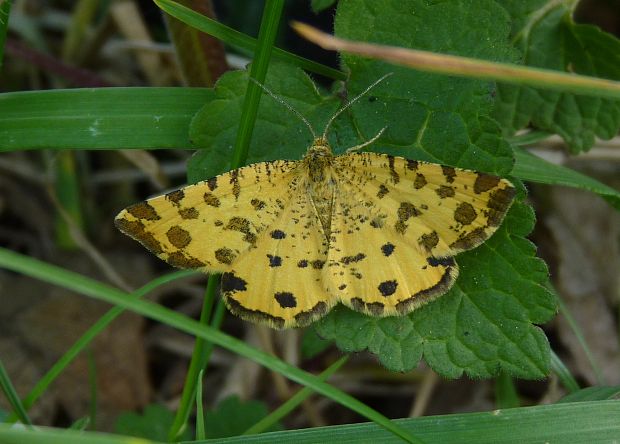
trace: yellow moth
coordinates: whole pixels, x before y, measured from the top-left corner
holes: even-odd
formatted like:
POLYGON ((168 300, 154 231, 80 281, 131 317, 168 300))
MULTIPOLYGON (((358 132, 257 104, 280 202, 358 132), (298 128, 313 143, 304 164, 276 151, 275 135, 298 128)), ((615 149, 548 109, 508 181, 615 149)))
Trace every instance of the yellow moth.
POLYGON ((404 315, 448 291, 457 279, 458 267, 453 256, 481 244, 496 231, 512 202, 516 190, 508 180, 487 174, 383 154, 356 151, 377 139, 381 132, 371 140, 338 156, 333 154, 326 137, 328 128, 334 118, 378 83, 383 77, 337 112, 329 122, 322 136, 317 137, 308 122, 294 110, 310 128, 315 138, 301 161, 279 160, 252 164, 126 208, 115 219, 117 227, 172 266, 222 273, 221 292, 228 309, 244 319, 280 328, 305 326, 328 313, 339 302, 364 314, 378 317, 404 315))

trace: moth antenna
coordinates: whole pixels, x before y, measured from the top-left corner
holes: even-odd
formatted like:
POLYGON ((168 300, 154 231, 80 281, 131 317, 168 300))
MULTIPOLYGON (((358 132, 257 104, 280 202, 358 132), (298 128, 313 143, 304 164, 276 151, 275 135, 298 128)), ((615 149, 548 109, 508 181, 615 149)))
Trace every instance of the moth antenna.
POLYGON ((384 127, 372 138, 369 140, 363 143, 347 149, 346 151, 347 153, 355 151, 360 149, 371 144, 377 140, 384 132, 387 128, 388 127, 384 127))
POLYGON ((363 91, 342 107, 331 117, 326 126, 322 136, 323 139, 326 139, 329 128, 335 119, 343 112, 351 106, 362 97, 378 84, 394 73, 387 73, 373 83, 369 86, 363 91))
POLYGON ((307 119, 296 109, 291 105, 278 96, 265 86, 252 77, 248 78, 257 85, 264 91, 279 103, 286 107, 288 110, 292 112, 300 118, 306 125, 310 131, 313 137, 313 139, 317 139, 317 136, 313 128, 307 119))

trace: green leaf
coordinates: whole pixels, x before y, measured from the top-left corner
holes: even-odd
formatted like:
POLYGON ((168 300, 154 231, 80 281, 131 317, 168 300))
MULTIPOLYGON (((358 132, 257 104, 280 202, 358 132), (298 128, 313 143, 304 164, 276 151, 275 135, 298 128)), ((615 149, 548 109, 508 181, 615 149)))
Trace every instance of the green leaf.
POLYGON ((338 347, 346 351, 358 351, 366 349, 377 355, 382 364, 394 371, 406 371, 416 367, 422 355, 434 370, 445 377, 456 378, 465 373, 473 377, 490 377, 504 371, 513 376, 528 379, 543 378, 549 372, 549 345, 542 330, 531 324, 547 322, 556 312, 556 303, 552 294, 540 284, 546 280, 548 272, 544 263, 535 257, 535 246, 523 237, 533 229, 533 216, 531 208, 521 203, 514 203, 504 223, 491 239, 476 249, 456 257, 461 271, 456 284, 448 293, 405 317, 372 318, 341 307, 315 324, 319 335, 335 340, 338 347))
MULTIPOLYGON (((205 418, 205 427, 207 439, 221 438, 240 435, 257 422, 267 416, 268 412, 266 405, 260 401, 252 400, 243 402, 236 396, 230 396, 219 403, 216 409, 206 413, 205 418)), ((274 431, 283 429, 280 424, 275 424, 267 430, 274 431)))
MULTIPOLYGON (((115 424, 115 431, 120 434, 134 436, 159 441, 166 441, 169 428, 172 424, 174 417, 173 413, 164 406, 152 404, 146 407, 142 415, 132 412, 125 412, 120 414, 115 424)), ((191 434, 188 428, 181 438, 186 440, 191 438, 191 434)))
MULTIPOLYGON (((570 2, 550 2, 546 0, 499 0, 511 15, 513 40, 523 55, 523 63, 529 66, 546 68, 615 80, 620 80, 620 40, 591 25, 576 24, 571 16, 570 2)), ((531 88, 499 84, 496 110, 494 116, 501 124, 506 134, 511 135, 516 131, 529 125, 558 134, 567 142, 572 152, 576 153, 590 148, 596 138, 609 139, 620 130, 620 101, 531 88)))
POLYGON ((324 340, 324 339, 317 335, 316 330, 312 328, 308 328, 304 330, 301 342, 301 354, 304 359, 310 359, 316 356, 321 353, 328 348, 332 342, 324 340))
POLYGON ((49 148, 56 149, 187 148, 192 148, 187 134, 190 120, 203 104, 212 98, 214 90, 198 88, 103 88, 94 89, 57 90, 0 94, 0 151, 49 148))
POLYGON ((569 394, 558 401, 558 403, 581 402, 586 402, 608 400, 616 400, 620 398, 620 386, 598 386, 594 387, 590 387, 579 390, 569 394))

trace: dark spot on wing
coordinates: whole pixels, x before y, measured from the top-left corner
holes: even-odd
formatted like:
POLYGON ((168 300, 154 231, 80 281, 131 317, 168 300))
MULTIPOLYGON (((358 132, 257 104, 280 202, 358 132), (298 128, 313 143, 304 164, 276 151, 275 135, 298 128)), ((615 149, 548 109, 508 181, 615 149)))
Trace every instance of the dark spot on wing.
POLYGON ((168 255, 168 256, 165 260, 173 266, 180 268, 190 268, 188 269, 204 267, 205 265, 203 262, 196 258, 191 257, 187 256, 180 251, 178 251, 168 255))
POLYGON ((216 189, 218 185, 218 181, 217 177, 213 177, 215 178, 208 179, 206 182, 209 189, 210 190, 212 191, 216 189))
POLYGON ((189 207, 191 208, 182 208, 178 210, 179 215, 184 219, 188 220, 189 219, 197 219, 199 216, 199 211, 195 208, 193 207, 189 207))
POLYGON ((345 265, 348 265, 352 263, 361 261, 362 260, 367 256, 363 253, 359 253, 354 256, 346 256, 341 258, 340 262, 345 265))
POLYGON ((418 168, 418 162, 414 160, 406 159, 406 166, 408 170, 417 170, 418 168))
POLYGON ((306 268, 308 265, 308 261, 305 259, 301 259, 297 264, 298 267, 301 268, 306 268))
POLYGON ((427 258, 427 262, 430 266, 435 267, 440 266, 449 267, 455 265, 454 258, 451 257, 441 258, 428 257, 430 258, 427 258))
POLYGON ((380 199, 382 198, 389 193, 389 189, 383 184, 381 184, 377 193, 377 197, 380 199))
POLYGON ((477 214, 474 208, 470 203, 466 202, 462 202, 456 207, 454 214, 454 219, 463 225, 468 225, 472 223, 476 218, 477 214))
POLYGON ((325 261, 323 260, 315 260, 311 262, 312 267, 315 269, 322 269, 325 263, 325 261))
POLYGON ((439 241, 439 238, 437 232, 433 231, 433 232, 427 234, 423 234, 418 241, 420 245, 424 247, 426 251, 430 252, 432 249, 436 247, 439 241))
POLYGON ((347 285, 345 284, 341 284, 338 288, 340 290, 342 290, 346 289, 347 285))
POLYGON ((454 182, 456 176, 456 172, 454 168, 452 167, 445 166, 441 166, 443 175, 444 175, 448 183, 450 183, 454 182))
POLYGON ((123 218, 115 219, 115 224, 118 229, 141 243, 145 247, 156 255, 163 253, 162 247, 160 243, 150 232, 146 231, 143 222, 139 221, 129 221, 123 218))
POLYGON ((179 204, 182 199, 183 199, 185 195, 183 190, 175 190, 177 191, 173 191, 166 194, 165 197, 174 204, 179 204))
POLYGON ((496 176, 490 175, 483 173, 478 173, 474 185, 474 192, 477 194, 484 192, 496 187, 500 183, 500 178, 496 176))
POLYGON ((221 288, 223 292, 228 292, 247 291, 247 282, 241 278, 237 276, 232 272, 226 272, 222 274, 221 281, 221 288))
POLYGON ((399 174, 395 171, 394 164, 394 156, 388 155, 388 162, 390 173, 390 175, 394 184, 398 184, 400 180, 399 174))
POLYGON ((218 262, 225 264, 230 265, 236 257, 235 253, 230 249, 225 247, 224 247, 215 251, 215 257, 218 262))
POLYGON ((254 209, 254 210, 258 211, 263 209, 266 207, 266 203, 263 201, 255 198, 250 201, 250 202, 254 209))
POLYGON ((139 219, 153 221, 162 219, 157 212, 150 204, 146 202, 142 202, 131 206, 126 209, 126 211, 135 217, 139 219))
POLYGON ((270 234, 273 239, 283 239, 287 236, 286 235, 283 231, 279 230, 275 229, 277 230, 273 230, 270 234))
POLYGON ((511 204, 516 191, 513 187, 503 189, 497 189, 490 194, 488 204, 487 202, 488 212, 487 216, 488 218, 488 225, 493 227, 498 226, 501 222, 511 204))
POLYGON ((384 256, 388 257, 389 256, 392 254, 395 248, 395 246, 389 242, 381 246, 381 250, 384 256))
POLYGON ((275 255, 267 254, 267 256, 269 260, 269 266, 272 267, 278 267, 282 265, 282 258, 279 256, 275 255))
POLYGON ((282 308, 293 308, 297 306, 297 302, 295 297, 292 293, 288 292, 278 292, 274 294, 274 298, 282 308))
POLYGON ((427 183, 427 181, 424 175, 420 173, 417 173, 413 184, 415 189, 420 189, 424 187, 427 183))
POLYGON ((191 236, 188 231, 184 229, 177 225, 170 227, 166 234, 168 239, 172 245, 179 249, 186 247, 191 241, 191 236))
POLYGON ((215 207, 219 207, 220 205, 220 200, 213 194, 209 192, 205 192, 203 198, 204 200, 207 205, 215 207))
POLYGON ((441 185, 436 191, 437 195, 442 199, 449 197, 454 197, 455 193, 455 189, 451 186, 441 185))
POLYGON ((389 281, 385 281, 380 284, 379 283, 378 289, 382 296, 386 297, 394 294, 399 283, 395 280, 391 280, 389 281))

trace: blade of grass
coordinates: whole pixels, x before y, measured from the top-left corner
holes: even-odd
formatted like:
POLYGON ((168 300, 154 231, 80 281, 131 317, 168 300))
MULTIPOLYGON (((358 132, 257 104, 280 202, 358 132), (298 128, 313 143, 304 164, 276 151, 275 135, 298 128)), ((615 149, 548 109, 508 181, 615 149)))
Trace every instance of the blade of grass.
POLYGON ((32 423, 20 398, 15 389, 5 368, 1 359, 0 360, 0 387, 14 412, 22 423, 30 427, 32 423))
MULTIPOLYGON (((429 442, 445 444, 548 443, 576 444, 589 443, 614 443, 620 435, 620 402, 613 400, 604 401, 569 402, 484 412, 452 414, 447 415, 400 419, 393 421, 409 431, 415 431, 429 442)), ((254 444, 289 443, 302 444, 325 443, 401 443, 398 439, 373 423, 359 423, 297 430, 291 430, 202 441, 202 443, 233 443, 254 444)), ((40 427, 35 431, 15 429, 0 423, 0 441, 4 444, 141 444, 149 442, 138 438, 89 432, 87 433, 40 427)), ((192 444, 199 444, 199 441, 191 441, 192 444)))
POLYGON ((196 112, 215 96, 214 90, 205 88, 106 88, 17 92, 0 94, 0 152, 30 149, 129 149, 133 148, 156 149, 162 148, 193 149, 188 135, 190 122, 196 112))
POLYGON ((203 399, 202 394, 203 388, 202 384, 203 376, 203 371, 201 370, 199 374, 197 379, 196 392, 196 437, 197 440, 202 440, 206 439, 205 430, 205 426, 203 406, 203 399))
MULTIPOLYGON (((186 427, 195 399, 197 384, 200 380, 200 374, 205 372, 212 348, 201 338, 196 338, 193 351, 192 356, 183 387, 181 399, 172 424, 168 433, 168 440, 174 441, 179 439, 186 427)), ((219 287, 219 276, 212 274, 209 277, 201 311, 201 315, 199 321, 202 325, 208 325, 216 298, 216 292, 219 287)), ((219 325, 211 326, 219 329, 219 325)))
MULTIPOLYGON (((107 312, 84 333, 47 372, 36 384, 29 394, 24 398, 23 403, 25 409, 29 410, 39 398, 72 361, 109 325, 119 316, 125 311, 123 307, 114 307, 107 312)), ((152 291, 156 288, 169 282, 195 274, 196 272, 189 270, 181 270, 160 277, 153 280, 139 289, 132 293, 129 297, 139 298, 144 296, 152 291)), ((11 423, 15 422, 17 418, 13 415, 8 418, 6 422, 11 423)))
MULTIPOLYGON (((238 48, 255 52, 257 43, 255 39, 226 26, 214 20, 204 16, 178 3, 171 0, 154 0, 158 7, 170 15, 192 27, 219 39, 225 43, 238 48)), ((278 48, 273 48, 274 56, 279 60, 287 62, 311 72, 325 76, 337 80, 346 80, 346 75, 340 71, 282 50, 278 48)))
POLYGON ((200 323, 186 316, 152 302, 129 297, 126 293, 84 276, 0 247, 0 267, 24 274, 84 295, 119 306, 168 325, 179 330, 202 338, 246 358, 250 359, 273 371, 280 373, 291 380, 306 386, 369 419, 407 442, 420 443, 421 441, 381 414, 355 398, 320 380, 315 376, 262 351, 258 350, 235 338, 200 323))
MULTIPOLYGON (((255 57, 251 65, 250 76, 260 83, 264 84, 271 54, 275 41, 284 4, 284 0, 267 0, 261 21, 255 57)), ((237 168, 243 166, 247 157, 250 142, 258 110, 262 90, 255 82, 249 82, 245 96, 231 164, 232 168, 237 168)))
POLYGON ((551 352, 551 368, 553 372, 557 375, 560 381, 569 392, 574 392, 579 390, 580 388, 578 384, 568 369, 557 355, 552 349, 551 352))
POLYGON ((502 371, 495 381, 495 400, 496 408, 500 409, 520 407, 520 400, 512 378, 508 373, 502 371))
POLYGON ((615 208, 620 210, 620 192, 590 177, 566 167, 549 162, 519 147, 514 148, 515 163, 511 175, 527 181, 552 185, 560 185, 587 190, 596 193, 605 199, 611 205, 615 208))
POLYGON ((591 350, 586 341, 581 329, 572 315, 572 314, 562 299, 558 297, 559 312, 564 316, 569 325, 569 326, 583 350, 593 371, 597 381, 597 384, 603 386, 608 385, 605 379, 601 368, 594 357, 591 350))
POLYGON ((11 5, 11 0, 0 0, 0 68, 2 68, 3 64, 4 46, 5 48, 6 37, 8 29, 8 25, 11 5))
POLYGON ((477 59, 398 47, 366 43, 338 38, 322 32, 315 28, 295 21, 292 26, 302 36, 325 49, 335 50, 381 60, 419 70, 441 74, 491 80, 513 84, 531 86, 606 98, 620 98, 620 82, 538 68, 525 67, 511 64, 493 62, 477 59))
MULTIPOLYGON (((277 34, 280 19, 284 4, 284 0, 268 0, 265 5, 261 22, 256 49, 256 55, 251 67, 250 75, 262 83, 264 82, 271 54, 277 34)), ((246 159, 255 122, 262 90, 256 84, 250 84, 246 90, 239 127, 231 161, 232 169, 244 165, 246 159)), ((182 400, 169 433, 169 440, 175 440, 185 427, 194 401, 198 374, 205 369, 206 363, 203 358, 203 349, 205 345, 202 339, 197 338, 193 355, 183 391, 182 400)), ((211 275, 209 281, 211 298, 210 303, 214 300, 216 287, 215 282, 219 282, 219 276, 211 275)), ((208 319, 201 316, 201 322, 205 326, 208 319)), ((209 299, 204 299, 206 304, 209 299)))
MULTIPOLYGON (((245 431, 243 435, 259 434, 268 429, 291 412, 313 393, 313 391, 307 387, 304 387, 288 400, 270 414, 259 421, 245 431)), ((318 377, 321 381, 325 381, 346 363, 349 357, 345 355, 335 362, 320 374, 318 377)))

